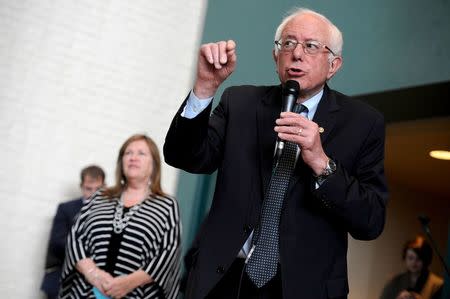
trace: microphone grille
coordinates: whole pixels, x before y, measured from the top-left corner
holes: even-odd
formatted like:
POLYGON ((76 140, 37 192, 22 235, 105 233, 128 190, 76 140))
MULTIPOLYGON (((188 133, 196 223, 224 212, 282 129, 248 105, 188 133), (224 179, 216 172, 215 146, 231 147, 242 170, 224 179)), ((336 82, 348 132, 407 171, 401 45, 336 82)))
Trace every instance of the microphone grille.
POLYGON ((286 80, 283 90, 283 94, 290 94, 295 96, 297 98, 300 90, 300 86, 298 82, 294 80, 288 80, 287 82, 286 80))

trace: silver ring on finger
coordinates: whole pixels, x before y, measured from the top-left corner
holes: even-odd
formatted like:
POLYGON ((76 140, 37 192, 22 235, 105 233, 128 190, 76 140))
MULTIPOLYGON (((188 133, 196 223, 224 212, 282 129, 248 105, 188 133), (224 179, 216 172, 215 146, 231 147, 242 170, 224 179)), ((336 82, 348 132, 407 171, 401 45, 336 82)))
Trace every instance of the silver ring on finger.
POLYGON ((297 132, 297 136, 298 134, 300 136, 303 131, 303 128, 300 127, 297 132))

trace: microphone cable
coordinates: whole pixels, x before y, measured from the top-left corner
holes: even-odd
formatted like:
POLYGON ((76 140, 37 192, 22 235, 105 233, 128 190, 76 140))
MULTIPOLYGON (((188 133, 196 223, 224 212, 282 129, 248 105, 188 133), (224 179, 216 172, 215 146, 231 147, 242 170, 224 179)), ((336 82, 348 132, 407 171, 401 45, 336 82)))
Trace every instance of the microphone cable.
POLYGON ((241 271, 238 287, 238 290, 236 299, 240 299, 241 284, 242 284, 243 277, 246 267, 247 264, 256 246, 257 245, 253 245, 249 252, 249 253, 246 258, 244 262, 244 265, 241 271))

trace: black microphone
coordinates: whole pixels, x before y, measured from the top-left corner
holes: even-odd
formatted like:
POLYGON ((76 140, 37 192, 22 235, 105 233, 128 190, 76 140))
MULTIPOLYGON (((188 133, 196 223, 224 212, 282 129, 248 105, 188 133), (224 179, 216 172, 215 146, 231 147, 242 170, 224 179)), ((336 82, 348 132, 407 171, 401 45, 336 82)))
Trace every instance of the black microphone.
POLYGON ((449 268, 448 267, 444 259, 440 253, 438 249, 437 245, 432 237, 431 232, 429 227, 430 219, 427 215, 421 215, 417 217, 420 222, 424 231, 428 238, 435 252, 438 256, 448 276, 450 276, 449 268))
MULTIPOLYGON (((292 112, 292 110, 297 99, 300 91, 300 86, 298 82, 293 80, 289 80, 285 82, 285 83, 282 90, 282 108, 281 112, 292 112)), ((278 137, 278 143, 276 151, 276 155, 278 159, 281 155, 284 148, 285 143, 282 139, 281 141, 278 137)))
POLYGON ((430 230, 428 225, 430 221, 430 218, 428 216, 424 215, 420 215, 419 214, 418 219, 421 224, 423 229, 426 233, 427 235, 430 234, 430 230))

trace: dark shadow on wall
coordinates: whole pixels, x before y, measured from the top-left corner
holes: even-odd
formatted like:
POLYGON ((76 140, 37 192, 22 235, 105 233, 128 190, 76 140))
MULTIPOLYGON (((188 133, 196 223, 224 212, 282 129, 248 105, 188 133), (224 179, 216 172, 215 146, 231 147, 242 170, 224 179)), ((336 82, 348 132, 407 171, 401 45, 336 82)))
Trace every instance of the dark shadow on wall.
POLYGON ((444 82, 389 91, 380 92, 356 96, 355 97, 369 104, 384 114, 387 123, 420 119, 450 116, 450 81, 444 82))

